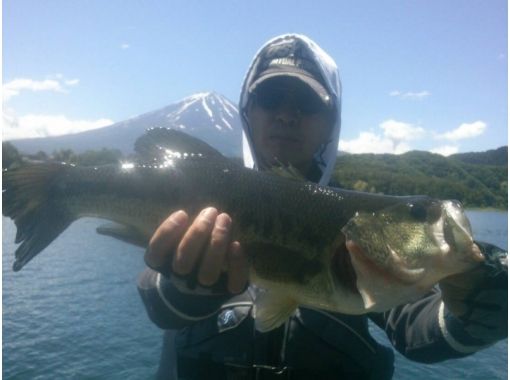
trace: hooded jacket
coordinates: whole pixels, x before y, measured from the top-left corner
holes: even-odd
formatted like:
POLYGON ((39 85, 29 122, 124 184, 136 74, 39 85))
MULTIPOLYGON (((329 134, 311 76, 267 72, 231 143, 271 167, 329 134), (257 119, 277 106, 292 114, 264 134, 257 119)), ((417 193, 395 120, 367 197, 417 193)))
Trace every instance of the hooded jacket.
POLYGON ((337 66, 333 59, 313 41, 304 35, 294 34, 286 34, 272 39, 265 44, 256 54, 245 76, 242 87, 240 97, 239 108, 243 129, 243 157, 245 166, 251 168, 258 169, 257 159, 254 154, 250 128, 247 116, 247 109, 250 96, 249 89, 256 77, 257 72, 259 72, 261 61, 265 51, 275 46, 295 40, 302 42, 302 46, 307 50, 306 54, 314 60, 318 68, 324 84, 333 105, 336 116, 335 123, 331 131, 330 137, 325 145, 315 154, 314 158, 322 174, 318 183, 322 185, 328 185, 335 165, 341 126, 341 83, 337 66))

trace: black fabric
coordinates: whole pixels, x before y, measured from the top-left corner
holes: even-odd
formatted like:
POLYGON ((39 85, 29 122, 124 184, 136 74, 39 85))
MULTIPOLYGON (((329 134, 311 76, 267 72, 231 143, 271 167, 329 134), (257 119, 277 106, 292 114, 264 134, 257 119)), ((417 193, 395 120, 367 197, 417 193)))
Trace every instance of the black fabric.
MULTIPOLYGON (((269 365, 279 368, 288 367, 293 369, 293 374, 316 372, 315 378, 328 378, 323 372, 326 368, 332 375, 347 379, 390 379, 393 372, 393 351, 379 344, 369 335, 367 317, 336 314, 302 308, 282 328, 263 334, 256 331, 251 313, 255 295, 251 289, 220 304, 218 299, 211 303, 204 303, 200 313, 200 301, 205 298, 180 293, 171 287, 171 283, 165 284, 163 290, 167 299, 184 307, 180 311, 185 314, 193 311, 195 317, 188 319, 174 313, 163 304, 154 285, 155 274, 149 270, 140 278, 139 289, 150 316, 159 326, 170 330, 165 333, 164 343, 158 379, 177 379, 179 368, 178 361, 189 363, 194 360, 206 363, 217 363, 220 367, 225 363, 235 366, 269 365), (197 320, 196 315, 209 315, 212 309, 213 315, 197 320), (184 308, 188 301, 190 307, 184 308)), ((385 313, 371 314, 370 318, 385 331, 394 347, 409 359, 426 363, 431 363, 468 355, 456 351, 445 341, 438 324, 438 313, 441 297, 439 290, 435 289, 415 303, 395 308, 385 313)), ((188 379, 194 373, 201 378, 196 371, 204 369, 196 368, 190 373, 186 372, 188 379)), ((218 378, 226 378, 222 368, 217 374, 218 378)), ((208 373, 212 376, 212 368, 208 373)))
POLYGON ((183 319, 182 315, 178 315, 170 310, 162 299, 155 286, 158 273, 148 267, 138 278, 138 290, 145 305, 149 318, 159 327, 163 329, 174 329, 184 327, 198 318, 206 316, 218 310, 223 303, 232 297, 224 294, 208 295, 197 295, 193 296, 182 294, 166 277, 162 276, 160 280, 161 289, 167 300, 171 300, 172 306, 181 313, 190 317, 189 320, 183 319))
POLYGON ((157 379, 227 379, 232 377, 243 379, 255 379, 258 373, 259 379, 328 379, 379 380, 390 379, 393 373, 393 353, 391 349, 381 346, 372 339, 368 333, 366 318, 358 318, 353 328, 349 324, 356 318, 304 309, 300 309, 289 321, 286 325, 267 333, 260 333, 255 330, 253 319, 249 316, 233 328, 222 332, 218 331, 216 320, 212 317, 177 331, 166 331, 161 363, 157 379), (352 328, 358 329, 354 334, 352 328))
POLYGON ((385 331, 390 341, 396 350, 406 357, 414 361, 426 363, 431 363, 443 361, 449 359, 462 357, 467 355, 453 350, 445 340, 441 332, 438 322, 438 318, 439 306, 441 302, 441 294, 437 289, 433 289, 432 291, 419 300, 413 303, 400 306, 392 309, 384 313, 372 314, 370 316, 371 320, 385 331))

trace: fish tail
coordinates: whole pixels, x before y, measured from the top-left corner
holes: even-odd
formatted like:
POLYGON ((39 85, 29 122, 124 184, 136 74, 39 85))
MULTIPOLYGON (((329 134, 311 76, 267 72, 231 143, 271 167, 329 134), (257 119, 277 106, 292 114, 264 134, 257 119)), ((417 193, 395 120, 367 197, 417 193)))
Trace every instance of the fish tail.
POLYGON ((73 222, 73 217, 58 200, 57 192, 61 176, 67 170, 67 165, 53 163, 25 166, 14 169, 4 169, 2 175, 3 215, 12 219, 17 228, 15 243, 21 243, 15 253, 15 261, 13 265, 13 270, 18 271, 47 246, 73 222))

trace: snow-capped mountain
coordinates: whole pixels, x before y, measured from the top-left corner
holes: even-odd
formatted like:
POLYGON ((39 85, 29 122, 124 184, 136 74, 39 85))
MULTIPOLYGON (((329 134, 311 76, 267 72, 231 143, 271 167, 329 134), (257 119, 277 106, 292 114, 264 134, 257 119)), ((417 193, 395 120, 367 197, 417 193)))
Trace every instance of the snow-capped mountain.
POLYGON ((41 138, 14 140, 10 141, 21 153, 32 154, 42 150, 48 153, 61 149, 71 149, 78 153, 93 149, 97 150, 103 148, 118 149, 125 153, 132 153, 135 140, 144 133, 146 129, 153 127, 166 127, 180 130, 205 141, 227 156, 241 156, 241 124, 237 107, 225 97, 213 92, 195 94, 161 109, 119 122, 106 127, 74 134, 41 138))

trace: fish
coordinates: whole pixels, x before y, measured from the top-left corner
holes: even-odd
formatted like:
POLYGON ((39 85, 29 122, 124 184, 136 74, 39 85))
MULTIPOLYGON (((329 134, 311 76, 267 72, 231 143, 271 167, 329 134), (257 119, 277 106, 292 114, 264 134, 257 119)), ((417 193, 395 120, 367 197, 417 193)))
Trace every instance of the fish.
POLYGON ((396 196, 359 192, 319 185, 299 179, 291 169, 279 168, 279 173, 251 170, 228 158, 203 141, 176 130, 164 128, 151 128, 135 142, 136 160, 94 167, 87 167, 55 162, 28 165, 2 171, 3 215, 13 219, 17 229, 15 242, 20 244, 16 249, 13 270, 18 271, 49 245, 74 221, 83 217, 96 217, 115 222, 114 226, 98 228, 98 232, 132 244, 146 247, 154 232, 170 213, 184 209, 192 218, 206 207, 213 206, 232 217, 232 237, 240 242, 249 259, 249 282, 260 289, 255 302, 255 321, 258 331, 269 331, 279 326, 300 306, 354 315, 384 311, 419 297, 445 277, 471 270, 483 261, 483 254, 475 248, 470 223, 458 201, 440 200, 425 196, 396 196))

